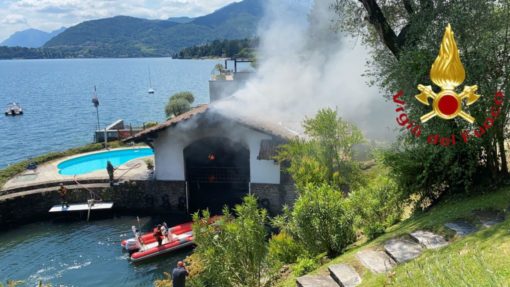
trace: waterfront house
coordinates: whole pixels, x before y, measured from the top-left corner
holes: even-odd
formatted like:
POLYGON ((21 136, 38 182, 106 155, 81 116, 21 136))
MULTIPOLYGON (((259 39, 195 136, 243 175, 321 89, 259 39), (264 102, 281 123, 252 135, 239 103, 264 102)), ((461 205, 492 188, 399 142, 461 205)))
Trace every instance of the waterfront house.
POLYGON ((281 210, 283 204, 293 203, 295 195, 294 186, 289 176, 284 173, 282 167, 274 158, 278 146, 292 138, 296 137, 296 133, 279 124, 266 122, 256 119, 223 113, 216 109, 214 104, 221 100, 222 96, 216 93, 224 93, 220 84, 211 80, 211 105, 204 104, 154 127, 145 130, 130 138, 131 141, 145 143, 153 148, 155 157, 155 165, 154 178, 159 188, 174 189, 172 193, 177 199, 169 200, 177 203, 180 209, 190 212, 207 208, 216 213, 226 204, 230 206, 241 202, 243 196, 250 193, 256 195, 262 205, 275 214, 281 210))

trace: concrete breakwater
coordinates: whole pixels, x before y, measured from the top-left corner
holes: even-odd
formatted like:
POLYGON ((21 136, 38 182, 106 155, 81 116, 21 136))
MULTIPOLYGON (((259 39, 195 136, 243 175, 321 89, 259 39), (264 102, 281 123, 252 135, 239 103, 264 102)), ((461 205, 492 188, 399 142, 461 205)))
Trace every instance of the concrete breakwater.
MULTIPOLYGON (((83 185, 72 185, 68 186, 68 203, 85 203, 90 196, 90 190, 98 195, 103 201, 114 202, 114 210, 121 212, 134 212, 154 214, 185 213, 186 211, 185 182, 135 180, 131 181, 127 181, 117 186, 111 187, 103 180, 99 180, 95 183, 91 181, 83 185)), ((27 187, 22 190, 16 190, 16 192, 0 196, 0 228, 38 221, 50 218, 52 216, 48 212, 53 205, 60 204, 60 198, 57 185, 50 185, 45 187, 37 186, 36 189, 27 187)))

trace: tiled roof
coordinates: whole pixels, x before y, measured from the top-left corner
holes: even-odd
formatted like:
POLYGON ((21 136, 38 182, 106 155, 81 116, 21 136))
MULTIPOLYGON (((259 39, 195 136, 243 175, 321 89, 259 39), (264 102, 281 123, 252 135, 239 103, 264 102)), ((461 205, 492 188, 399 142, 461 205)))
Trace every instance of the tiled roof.
POLYGON ((192 118, 202 116, 207 114, 218 115, 226 120, 230 120, 247 127, 264 133, 272 135, 285 140, 291 139, 297 137, 297 133, 292 131, 281 125, 247 117, 231 115, 220 113, 214 110, 207 103, 202 105, 198 106, 187 112, 173 118, 165 122, 142 131, 127 139, 124 141, 131 141, 140 142, 154 134, 155 134, 169 127, 177 125, 182 122, 184 122, 192 118))

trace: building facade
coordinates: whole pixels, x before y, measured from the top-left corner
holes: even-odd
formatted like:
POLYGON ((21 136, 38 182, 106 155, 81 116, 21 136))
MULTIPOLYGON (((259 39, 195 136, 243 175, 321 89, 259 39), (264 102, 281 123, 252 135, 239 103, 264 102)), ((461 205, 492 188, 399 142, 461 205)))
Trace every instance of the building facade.
POLYGON ((279 125, 258 122, 243 118, 236 118, 221 114, 208 105, 201 105, 184 114, 173 118, 164 123, 141 132, 130 139, 136 142, 145 142, 153 148, 155 156, 155 179, 160 187, 176 189, 172 201, 177 203, 177 209, 184 209, 189 213, 206 208, 218 214, 225 205, 230 206, 240 203, 246 194, 255 194, 261 205, 273 213, 278 213, 284 204, 292 204, 295 198, 294 184, 283 171, 282 167, 274 158, 277 147, 297 135, 279 125))

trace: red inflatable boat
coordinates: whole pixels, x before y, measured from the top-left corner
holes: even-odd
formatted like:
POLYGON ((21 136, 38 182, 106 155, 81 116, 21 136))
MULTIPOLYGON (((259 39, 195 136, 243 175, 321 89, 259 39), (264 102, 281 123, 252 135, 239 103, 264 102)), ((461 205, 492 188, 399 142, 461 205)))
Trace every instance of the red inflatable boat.
MULTIPOLYGON (((122 247, 129 251, 130 255, 130 259, 134 262, 140 261, 171 252, 194 244, 193 237, 192 222, 188 222, 169 228, 167 236, 163 236, 162 245, 158 247, 158 243, 154 235, 156 228, 152 232, 137 236, 137 237, 128 239, 121 242, 122 247)), ((210 219, 211 224, 218 220, 221 217, 215 216, 210 219)))

